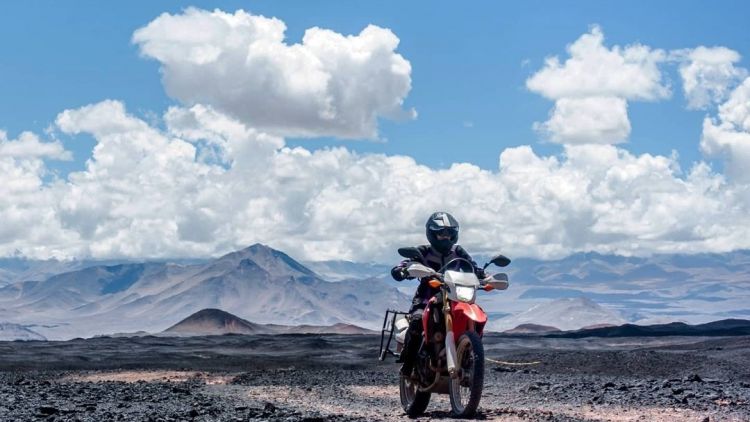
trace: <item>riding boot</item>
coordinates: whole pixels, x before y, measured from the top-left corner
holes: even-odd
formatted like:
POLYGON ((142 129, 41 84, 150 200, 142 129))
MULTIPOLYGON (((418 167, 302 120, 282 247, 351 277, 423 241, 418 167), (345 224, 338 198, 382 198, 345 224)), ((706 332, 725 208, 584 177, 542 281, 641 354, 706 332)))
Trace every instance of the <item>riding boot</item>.
POLYGON ((404 344, 400 358, 400 360, 403 364, 401 369, 401 373, 408 377, 411 376, 414 364, 416 360, 421 341, 421 318, 416 318, 411 321, 409 329, 406 334, 404 344))
POLYGON ((409 377, 411 376, 417 355, 419 345, 416 341, 412 341, 411 344, 405 345, 405 346, 402 352, 402 359, 403 363, 400 371, 404 376, 409 377))

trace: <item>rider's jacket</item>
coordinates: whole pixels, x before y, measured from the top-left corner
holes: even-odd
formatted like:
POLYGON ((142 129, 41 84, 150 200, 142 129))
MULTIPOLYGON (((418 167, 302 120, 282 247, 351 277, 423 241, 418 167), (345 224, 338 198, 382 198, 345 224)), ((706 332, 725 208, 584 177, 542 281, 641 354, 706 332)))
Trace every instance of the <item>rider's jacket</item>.
MULTIPOLYGON (((447 263, 456 258, 462 258, 470 261, 476 270, 478 278, 484 278, 484 271, 478 267, 469 254, 459 245, 454 245, 448 254, 444 255, 437 251, 429 245, 422 245, 417 247, 425 260, 416 259, 410 260, 405 260, 392 268, 391 273, 393 278, 398 281, 405 279, 402 275, 402 269, 407 267, 410 263, 417 262, 429 267, 436 271, 438 271, 447 263)), ((424 308, 429 300, 431 298, 441 290, 429 286, 428 282, 430 278, 422 278, 412 301, 412 310, 416 308, 424 308)))

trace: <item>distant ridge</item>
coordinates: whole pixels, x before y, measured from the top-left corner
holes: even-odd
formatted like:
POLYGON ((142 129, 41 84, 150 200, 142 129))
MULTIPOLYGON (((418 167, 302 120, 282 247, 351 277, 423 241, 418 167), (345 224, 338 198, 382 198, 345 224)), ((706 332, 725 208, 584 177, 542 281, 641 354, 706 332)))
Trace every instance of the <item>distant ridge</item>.
POLYGON ((542 337, 567 338, 600 337, 646 337, 669 336, 733 336, 750 335, 750 321, 742 319, 726 319, 703 324, 691 325, 680 322, 643 326, 632 324, 625 324, 617 326, 586 329, 546 334, 542 337))
POLYGON ((558 328, 550 326, 535 324, 527 323, 529 324, 521 324, 512 329, 506 330, 502 332, 505 334, 538 334, 556 332, 560 332, 562 331, 558 328))
POLYGON ((0 341, 17 341, 19 340, 24 341, 37 340, 44 341, 47 339, 40 334, 22 325, 4 322, 0 322, 0 341))
POLYGON ((491 327, 498 331, 505 329, 511 329, 524 325, 555 327, 561 330, 576 330, 595 324, 619 325, 627 322, 617 311, 601 305, 586 297, 581 296, 573 298, 562 298, 538 304, 523 312, 497 320, 491 327))
POLYGON ((162 334, 169 335, 196 336, 234 334, 374 334, 375 332, 355 325, 340 323, 326 326, 304 325, 295 326, 272 324, 256 324, 219 309, 209 308, 198 311, 163 331, 162 334))

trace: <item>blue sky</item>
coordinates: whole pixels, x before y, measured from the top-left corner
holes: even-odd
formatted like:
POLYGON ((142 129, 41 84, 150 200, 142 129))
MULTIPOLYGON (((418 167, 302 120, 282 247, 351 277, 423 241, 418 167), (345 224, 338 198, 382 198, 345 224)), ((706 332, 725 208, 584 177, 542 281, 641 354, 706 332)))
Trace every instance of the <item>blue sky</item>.
POLYGON ((190 257, 215 255, 260 241, 306 259, 390 260, 396 247, 422 241, 424 218, 437 209, 449 210, 462 220, 462 243, 481 253, 495 253, 500 245, 512 255, 554 259, 578 252, 644 255, 667 252, 721 252, 750 248, 750 150, 749 5, 745 2, 537 2, 375 2, 291 1, 161 2, 33 1, 0 5, 0 132, 0 220, 0 256, 63 257, 190 257), (283 44, 274 38, 280 22, 287 26, 283 44), (415 119, 392 117, 415 110, 415 119), (689 96, 682 92, 688 83, 695 83, 689 96))
MULTIPOLYGON (((608 46, 641 43, 655 48, 672 49, 721 45, 736 50, 744 57, 739 65, 747 65, 750 43, 747 30, 750 8, 746 2, 714 2, 709 6, 699 1, 632 2, 615 6, 604 2, 527 2, 507 3, 426 2, 240 1, 214 2, 78 2, 36 1, 4 3, 0 15, 0 93, 0 126, 12 136, 23 130, 43 131, 61 110, 78 107, 110 98, 121 100, 137 115, 159 114, 173 102, 161 86, 157 62, 139 57, 137 46, 130 42, 133 32, 163 12, 176 13, 189 6, 230 11, 241 8, 253 13, 282 19, 287 25, 287 43, 298 42, 306 28, 318 26, 353 35, 370 23, 389 28, 401 39, 397 51, 412 63, 412 89, 405 102, 420 114, 416 120, 403 122, 381 121, 380 134, 387 142, 322 139, 287 140, 289 144, 311 148, 340 144, 357 151, 409 155, 433 167, 445 167, 454 162, 470 162, 487 169, 496 169, 499 151, 509 146, 530 144, 543 155, 560 153, 560 146, 543 142, 532 129, 532 122, 545 120, 552 102, 526 90, 525 80, 541 67, 546 55, 566 56, 564 50, 593 24, 601 25, 608 46)), ((632 130, 627 149, 635 153, 647 152, 666 155, 676 149, 684 169, 702 157, 698 148, 704 111, 687 110, 675 69, 666 72, 675 93, 669 101, 633 103, 628 106, 632 130)), ((95 142, 86 135, 64 140, 76 161, 52 164, 64 174, 81 168, 95 142)))

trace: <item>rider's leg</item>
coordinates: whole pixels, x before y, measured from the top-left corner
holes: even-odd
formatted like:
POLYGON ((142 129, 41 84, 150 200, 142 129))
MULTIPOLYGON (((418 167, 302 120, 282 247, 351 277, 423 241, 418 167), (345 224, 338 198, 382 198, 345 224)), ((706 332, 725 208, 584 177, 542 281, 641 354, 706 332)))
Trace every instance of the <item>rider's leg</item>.
POLYGON ((422 314, 425 307, 413 307, 410 313, 410 323, 406 335, 400 361, 402 361, 403 365, 401 369, 401 373, 407 376, 410 376, 414 365, 419 348, 422 342, 422 333, 423 329, 422 322, 422 314))

